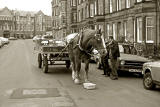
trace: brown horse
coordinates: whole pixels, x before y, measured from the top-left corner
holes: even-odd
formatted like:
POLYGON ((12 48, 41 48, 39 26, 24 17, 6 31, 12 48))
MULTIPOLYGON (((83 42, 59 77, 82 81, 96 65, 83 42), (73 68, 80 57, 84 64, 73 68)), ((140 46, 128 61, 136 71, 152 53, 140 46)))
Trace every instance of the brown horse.
POLYGON ((80 82, 80 76, 81 62, 83 61, 85 64, 85 69, 84 78, 85 82, 89 82, 88 78, 89 62, 93 49, 99 50, 97 51, 101 54, 107 53, 106 48, 104 41, 104 36, 103 38, 101 30, 95 30, 87 29, 83 31, 82 30, 79 34, 77 33, 71 34, 66 37, 70 38, 70 36, 74 36, 72 40, 69 41, 68 52, 69 50, 69 56, 71 61, 72 69, 72 79, 73 79, 75 84, 79 84, 80 82))

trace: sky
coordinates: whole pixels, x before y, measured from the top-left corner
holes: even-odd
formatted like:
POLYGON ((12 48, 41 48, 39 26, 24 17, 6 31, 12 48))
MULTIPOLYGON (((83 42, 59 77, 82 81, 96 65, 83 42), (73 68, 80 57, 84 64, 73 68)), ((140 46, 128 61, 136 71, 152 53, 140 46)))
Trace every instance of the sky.
POLYGON ((9 7, 7 8, 12 9, 16 10, 15 9, 19 10, 30 11, 37 11, 41 10, 44 14, 49 15, 53 14, 52 13, 51 2, 53 0, 0 0, 0 8, 9 7))

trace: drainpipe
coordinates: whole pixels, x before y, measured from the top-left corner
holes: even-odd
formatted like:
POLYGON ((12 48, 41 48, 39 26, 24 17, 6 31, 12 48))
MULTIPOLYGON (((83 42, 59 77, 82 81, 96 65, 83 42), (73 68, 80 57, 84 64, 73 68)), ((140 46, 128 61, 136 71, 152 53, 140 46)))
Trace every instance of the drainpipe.
POLYGON ((103 9, 104 21, 104 39, 106 40, 107 39, 106 36, 106 28, 105 24, 106 26, 105 21, 105 0, 103 0, 103 9))
POLYGON ((157 26, 158 18, 158 14, 157 16, 158 12, 158 5, 157 7, 158 3, 158 0, 155 1, 156 9, 156 50, 154 50, 154 53, 158 53, 156 52, 158 48, 158 42, 157 38, 158 40, 158 34, 157 36, 158 32, 157 34, 158 29, 157 31, 158 24, 157 26))

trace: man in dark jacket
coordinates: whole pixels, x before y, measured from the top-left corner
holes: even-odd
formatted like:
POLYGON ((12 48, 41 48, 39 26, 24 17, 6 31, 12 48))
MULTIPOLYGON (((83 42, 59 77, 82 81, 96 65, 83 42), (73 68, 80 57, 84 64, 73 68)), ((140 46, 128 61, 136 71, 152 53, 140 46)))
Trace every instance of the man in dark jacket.
POLYGON ((113 39, 113 36, 109 36, 109 41, 108 45, 109 55, 108 60, 109 58, 108 62, 111 69, 110 76, 111 79, 114 80, 118 79, 118 75, 117 71, 118 67, 118 61, 117 60, 119 56, 120 58, 119 45, 118 47, 118 42, 113 39))
POLYGON ((111 69, 110 69, 108 60, 109 58, 109 52, 108 43, 110 42, 107 42, 106 44, 107 48, 106 46, 107 52, 108 53, 101 56, 101 61, 104 73, 103 74, 103 75, 108 76, 110 76, 111 69))

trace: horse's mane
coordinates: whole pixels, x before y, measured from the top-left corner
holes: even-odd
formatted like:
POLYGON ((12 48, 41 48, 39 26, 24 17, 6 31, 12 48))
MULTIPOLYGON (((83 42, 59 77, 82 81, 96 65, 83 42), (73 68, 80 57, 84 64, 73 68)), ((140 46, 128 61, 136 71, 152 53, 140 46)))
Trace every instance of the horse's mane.
POLYGON ((89 29, 85 29, 83 32, 83 37, 84 35, 83 39, 84 37, 83 41, 85 41, 89 38, 90 38, 95 35, 97 31, 95 30, 89 29), (86 38, 86 36, 87 36, 87 37, 86 38))

